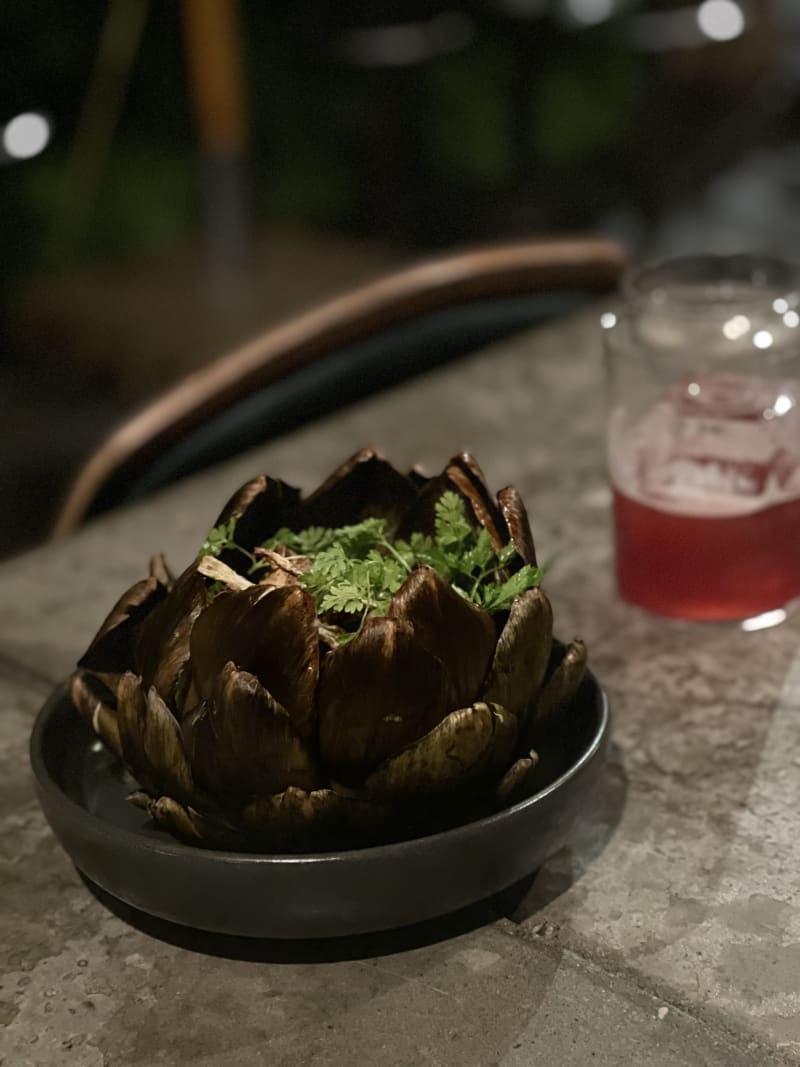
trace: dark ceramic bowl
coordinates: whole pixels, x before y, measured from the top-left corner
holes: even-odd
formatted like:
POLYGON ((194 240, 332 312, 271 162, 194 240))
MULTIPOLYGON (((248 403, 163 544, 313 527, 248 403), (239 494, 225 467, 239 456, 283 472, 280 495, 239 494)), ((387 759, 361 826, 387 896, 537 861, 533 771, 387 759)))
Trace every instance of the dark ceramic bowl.
POLYGON ((275 938, 329 937, 387 930, 438 916, 486 898, 533 872, 563 844, 575 816, 590 797, 603 761, 609 733, 607 698, 594 677, 588 673, 569 712, 570 727, 562 755, 563 773, 538 793, 494 815, 439 833, 403 842, 352 851, 298 855, 259 855, 202 849, 183 844, 153 827, 145 814, 124 800, 133 783, 72 707, 65 686, 56 690, 40 711, 31 738, 31 760, 41 805, 57 838, 81 872, 114 897, 146 913, 184 925, 218 933, 275 938))

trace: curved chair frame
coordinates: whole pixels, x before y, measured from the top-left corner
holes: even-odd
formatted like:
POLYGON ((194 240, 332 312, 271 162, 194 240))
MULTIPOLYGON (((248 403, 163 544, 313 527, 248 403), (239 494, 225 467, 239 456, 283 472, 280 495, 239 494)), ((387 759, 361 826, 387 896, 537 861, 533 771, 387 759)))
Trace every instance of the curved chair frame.
POLYGON ((114 479, 144 462, 249 394, 288 377, 349 344, 434 310, 489 298, 562 290, 607 291, 616 286, 625 264, 625 254, 617 244, 600 238, 540 240, 479 248, 424 261, 346 293, 269 330, 178 382, 113 432, 83 466, 69 490, 53 525, 53 539, 72 533, 89 514, 101 491, 114 479))

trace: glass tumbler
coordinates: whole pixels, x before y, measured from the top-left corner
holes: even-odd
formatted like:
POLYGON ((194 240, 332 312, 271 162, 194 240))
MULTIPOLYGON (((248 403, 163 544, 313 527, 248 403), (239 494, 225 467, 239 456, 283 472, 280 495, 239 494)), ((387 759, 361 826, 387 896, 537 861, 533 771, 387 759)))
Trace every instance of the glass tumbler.
POLYGON ((770 258, 704 256, 671 261, 634 272, 624 281, 620 310, 603 315, 609 393, 608 460, 613 496, 617 584, 622 598, 658 614, 695 620, 751 620, 783 617, 786 606, 800 596, 800 297, 797 273, 788 264, 770 258))

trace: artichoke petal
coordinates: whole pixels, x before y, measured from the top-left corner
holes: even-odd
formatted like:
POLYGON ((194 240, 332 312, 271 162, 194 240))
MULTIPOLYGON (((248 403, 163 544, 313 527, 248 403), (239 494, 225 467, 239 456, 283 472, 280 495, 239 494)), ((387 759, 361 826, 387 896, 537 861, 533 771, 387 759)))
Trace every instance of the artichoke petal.
POLYGON ((327 848, 354 847, 373 842, 392 816, 389 809, 376 801, 341 793, 332 789, 319 789, 310 792, 291 786, 279 794, 259 798, 244 809, 243 820, 248 829, 266 841, 272 849, 297 851, 317 848, 323 843, 327 848))
POLYGON ((125 761, 140 784, 146 792, 157 795, 167 793, 181 800, 191 800, 195 793, 193 779, 184 748, 180 727, 176 719, 154 687, 145 691, 140 678, 127 672, 120 680, 117 692, 117 718, 121 750, 125 761))
POLYGON ((546 594, 538 587, 526 591, 514 600, 507 620, 497 642, 488 682, 483 697, 487 701, 501 704, 523 721, 527 718, 531 702, 540 688, 549 662, 552 643, 552 609, 546 594))
POLYGON ((188 680, 189 636, 196 620, 207 604, 207 587, 205 578, 198 572, 198 564, 196 560, 179 576, 165 600, 152 611, 145 621, 138 636, 136 652, 137 670, 141 674, 145 688, 155 686, 163 699, 179 712, 184 710, 184 697, 188 680))
POLYGON ((422 490, 427 484, 433 480, 430 476, 426 475, 420 465, 416 465, 406 472, 406 476, 418 492, 422 490))
POLYGON ((369 775, 364 784, 365 794, 380 797, 414 798, 437 793, 449 792, 473 782, 493 766, 502 765, 509 759, 517 734, 515 717, 498 705, 479 702, 471 706, 454 711, 425 736, 384 762, 369 775))
POLYGON ((368 618, 357 637, 324 657, 318 693, 319 749, 323 763, 342 781, 356 780, 389 755, 422 736, 443 718, 447 710, 444 670, 440 661, 416 641, 412 627, 405 621, 379 617, 368 618))
POLYGON ((525 796, 532 780, 532 773, 540 761, 536 750, 530 750, 527 756, 517 759, 508 769, 499 782, 495 791, 495 798, 498 804, 502 806, 515 803, 525 796))
POLYGON ((193 692, 200 702, 210 700, 225 663, 231 661, 238 667, 255 673, 255 666, 259 660, 263 636, 260 617, 266 611, 263 606, 257 615, 255 610, 259 603, 274 594, 271 589, 252 584, 246 588, 237 590, 228 588, 216 595, 213 600, 200 614, 190 636, 190 664, 193 692))
POLYGON ((123 593, 106 618, 84 654, 78 662, 78 666, 94 673, 116 676, 136 668, 136 642, 137 634, 145 621, 168 594, 166 586, 154 575, 137 582, 123 593))
POLYGON ((587 659, 586 645, 579 639, 574 639, 566 648, 560 661, 543 686, 536 702, 534 711, 529 721, 528 737, 534 737, 539 729, 549 727, 557 718, 559 713, 571 702, 585 674, 587 659))
POLYGON ((122 753, 116 711, 97 694, 93 690, 86 678, 81 673, 74 673, 70 680, 70 696, 74 706, 109 750, 118 757, 122 759, 122 753))
POLYGON ((389 535, 393 535, 405 515, 416 499, 417 491, 412 481, 398 471, 374 448, 364 448, 350 457, 303 502, 303 521, 305 525, 318 525, 333 528, 356 523, 367 517, 385 518, 389 535))
POLYGON ((166 561, 164 553, 156 553, 150 557, 149 566, 149 575, 154 578, 169 591, 174 584, 175 579, 166 561))
MULTIPOLYGON (((282 527, 296 528, 300 505, 300 491, 280 480, 261 475, 244 484, 229 500, 218 517, 215 526, 223 525, 233 518, 236 522, 234 539, 238 545, 250 552, 258 545, 269 538, 282 527)), ((222 560, 235 569, 241 565, 243 558, 240 552, 230 550, 222 553, 222 560)))
POLYGON ((415 530, 433 534, 435 527, 435 506, 444 492, 455 491, 464 501, 467 506, 467 513, 475 524, 485 527, 490 535, 495 549, 499 551, 507 541, 501 514, 487 487, 483 473, 474 458, 466 451, 452 458, 445 469, 440 475, 427 479, 417 474, 413 479, 417 492, 417 499, 404 518, 396 534, 398 538, 407 540, 415 530))
POLYGON ((511 542, 516 549, 524 564, 537 565, 535 546, 527 512, 523 501, 518 491, 512 485, 501 490, 497 495, 497 499, 511 542))
POLYGON ((293 726, 289 716, 263 687, 254 675, 238 670, 230 661, 219 676, 212 699, 186 718, 182 727, 185 747, 195 780, 199 785, 227 803, 237 804, 264 793, 278 793, 291 784, 308 790, 320 785, 320 777, 306 748, 293 726))
POLYGON ((193 683, 200 700, 212 700, 218 679, 228 661, 256 676, 262 685, 287 712, 301 737, 306 741, 313 735, 315 718, 314 698, 319 674, 319 648, 315 604, 312 596, 299 583, 277 588, 258 586, 239 592, 223 592, 201 613, 192 630, 190 644, 193 683))
POLYGON ((476 521, 487 530, 496 549, 500 549, 506 542, 500 511, 488 488, 484 474, 475 458, 469 452, 463 452, 452 458, 446 469, 445 474, 449 480, 469 503, 476 521))
POLYGON ((388 612, 388 618, 402 620, 411 625, 415 640, 428 652, 439 659, 444 666, 447 685, 445 699, 448 710, 466 706, 479 697, 489 668, 496 639, 495 623, 488 613, 465 600, 439 575, 430 567, 421 566, 414 569, 394 596, 388 612))
POLYGON ((210 815, 197 810, 190 805, 180 803, 170 796, 164 795, 154 798, 146 797, 142 794, 132 794, 128 799, 139 807, 143 807, 156 824, 184 842, 196 846, 229 848, 245 846, 244 835, 238 827, 217 815, 210 815))

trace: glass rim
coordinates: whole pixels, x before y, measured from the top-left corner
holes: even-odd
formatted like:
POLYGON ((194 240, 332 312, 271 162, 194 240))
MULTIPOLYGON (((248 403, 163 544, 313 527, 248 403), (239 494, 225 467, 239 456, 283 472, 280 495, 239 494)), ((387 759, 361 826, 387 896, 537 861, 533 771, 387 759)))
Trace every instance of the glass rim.
POLYGON ((764 254, 739 253, 734 255, 704 254, 681 256, 629 267, 623 275, 620 287, 623 298, 631 304, 647 303, 665 308, 680 307, 684 312, 703 311, 714 305, 750 306, 777 299, 785 300, 788 308, 800 305, 800 270, 794 263, 776 256, 764 254))

